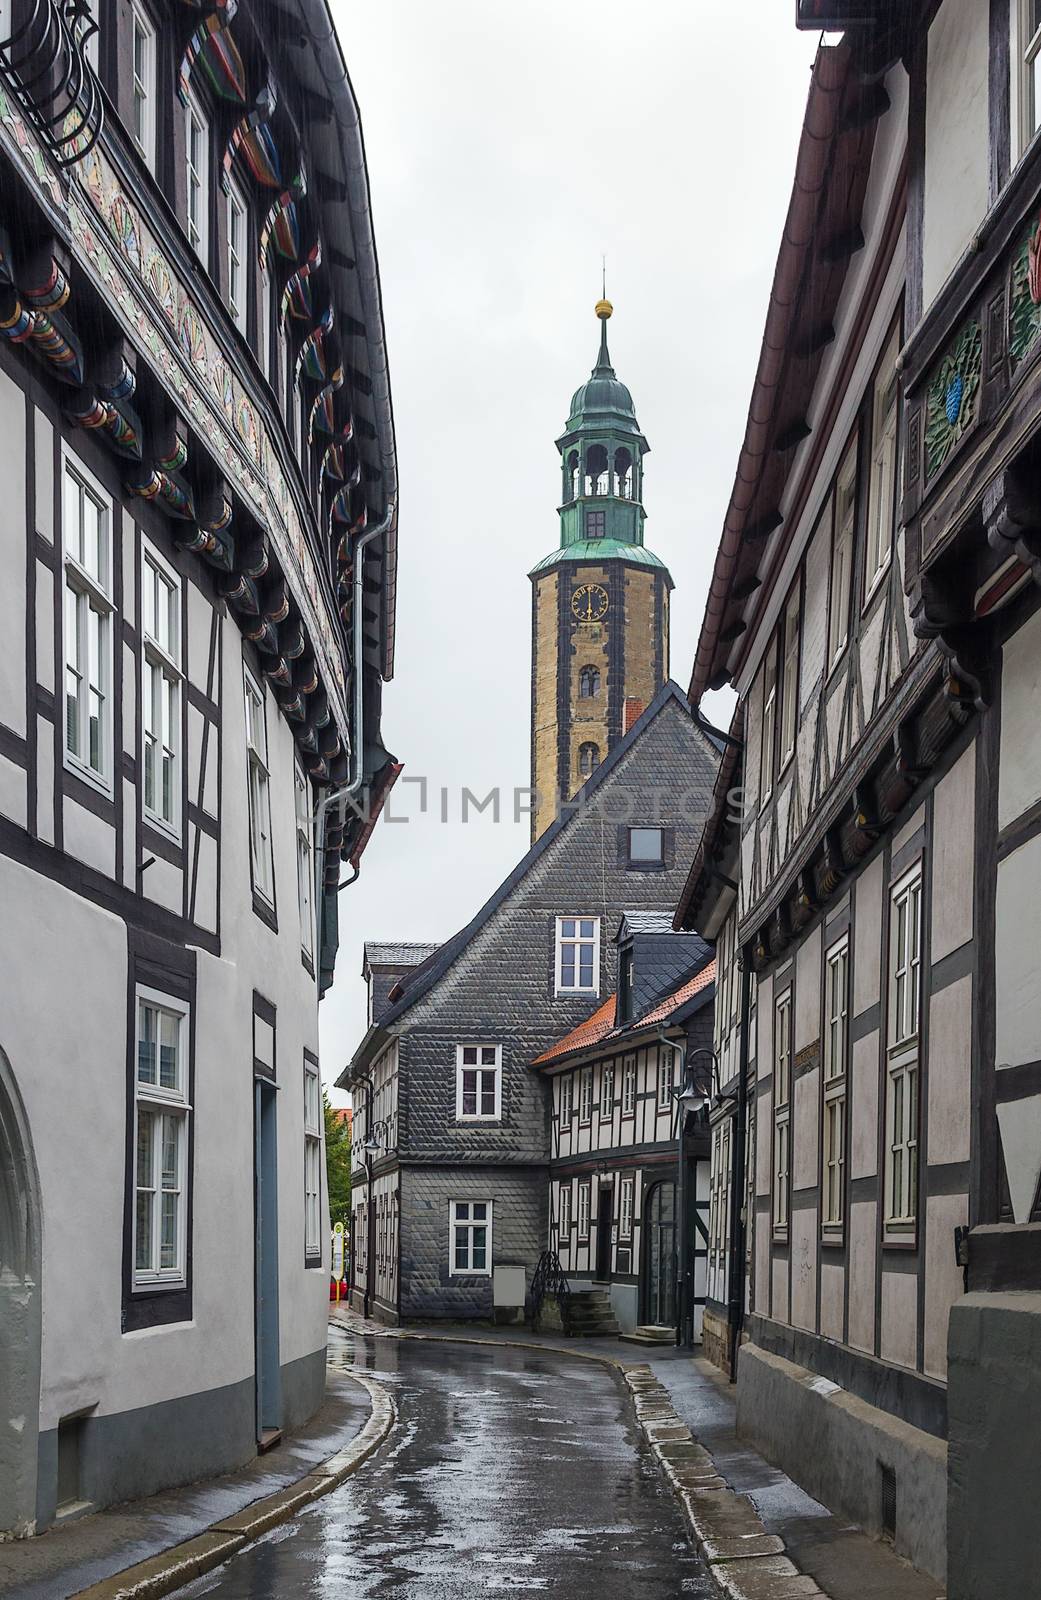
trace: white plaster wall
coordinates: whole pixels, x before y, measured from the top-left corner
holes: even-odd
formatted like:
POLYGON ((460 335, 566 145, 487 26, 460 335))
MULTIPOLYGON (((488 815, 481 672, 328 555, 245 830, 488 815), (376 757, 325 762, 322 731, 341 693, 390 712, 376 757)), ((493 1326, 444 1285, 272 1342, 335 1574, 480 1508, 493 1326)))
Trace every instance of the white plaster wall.
POLYGON ((821 929, 819 923, 799 946, 796 956, 796 972, 794 988, 794 1051, 798 1052, 820 1038, 821 1012, 821 929))
POLYGON ((1041 612, 1036 612, 1004 646, 1001 691, 1000 757, 998 788, 998 828, 1003 829, 1013 822, 1041 798, 1041 741, 1038 737, 1037 711, 1041 700, 1041 612))
POLYGON ((931 1165, 967 1161, 970 1155, 971 1102, 972 978, 967 976, 934 994, 930 1000, 928 1080, 928 1157, 931 1165))
POLYGON ((838 1341, 843 1340, 843 1310, 845 1273, 842 1266, 830 1261, 825 1256, 821 1265, 820 1330, 822 1337, 838 1341))
POLYGON ((988 117, 989 7, 980 0, 945 0, 928 33, 923 236, 923 311, 927 309, 962 255, 988 209, 989 126, 988 117))
POLYGON ((856 879, 856 909, 853 960, 853 1015, 858 1016, 878 1001, 880 996, 881 933, 882 901, 882 860, 879 855, 856 879))
POLYGON ((955 1228, 968 1222, 967 1195, 932 1196, 926 1203, 925 1271, 925 1301, 923 1369, 927 1375, 946 1381, 947 1372, 947 1334, 951 1306, 964 1292, 963 1270, 957 1265, 953 1243, 955 1228))
POLYGON ((853 1042, 851 1057, 850 1138, 849 1150, 851 1179, 874 1175, 878 1165, 879 1035, 877 1029, 853 1042))
POLYGON ((792 1264, 791 1319, 793 1325, 809 1331, 814 1331, 816 1320, 816 1258, 817 1212, 815 1208, 793 1210, 790 1220, 790 1244, 792 1264))
POLYGON ((64 849, 67 853, 109 877, 115 874, 115 831, 107 821, 66 795, 63 804, 64 849))
POLYGON ((816 1184, 818 1180, 818 1132, 821 1070, 818 1065, 793 1083, 794 1098, 792 1136, 792 1181, 794 1189, 803 1189, 816 1184))
POLYGON ((1038 951, 1041 947, 1041 836, 1036 836, 998 864, 997 879, 995 947, 996 1015, 996 1066, 1000 1068, 1037 1060, 1041 1051, 1041 973, 1038 966, 1038 951))
POLYGON ((27 555, 25 516, 26 447, 25 434, 25 402, 22 392, 6 374, 0 371, 0 483, 4 484, 0 515, 0 637, 4 638, 0 657, 0 723, 24 737, 26 729, 25 644, 26 633, 25 582, 27 555))
POLYGON ((933 862, 930 936, 932 962, 939 961, 972 938, 975 855, 975 774, 976 748, 973 742, 936 787, 933 804, 933 862))
POLYGON ((849 1322, 848 1341, 851 1347, 873 1353, 875 1326, 876 1204, 873 1200, 851 1203, 849 1214, 849 1322))
POLYGON ((883 1360, 911 1368, 915 1367, 917 1318, 919 1285, 917 1272, 882 1271, 880 1353, 883 1360))

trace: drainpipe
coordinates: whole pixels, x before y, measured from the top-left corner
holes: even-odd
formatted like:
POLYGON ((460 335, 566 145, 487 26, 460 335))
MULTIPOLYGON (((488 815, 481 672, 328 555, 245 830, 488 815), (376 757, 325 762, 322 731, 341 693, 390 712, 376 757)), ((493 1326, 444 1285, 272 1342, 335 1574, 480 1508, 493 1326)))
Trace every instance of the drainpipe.
POLYGON ((354 712, 351 733, 351 754, 350 777, 347 784, 329 792, 320 800, 316 809, 316 891, 320 905, 324 892, 325 860, 326 856, 325 841, 328 815, 332 807, 353 799, 361 790, 364 780, 364 694, 362 604, 364 550, 376 539, 385 534, 393 520, 396 505, 391 501, 378 525, 356 539, 353 554, 352 643, 353 698, 354 712))
MULTIPOLYGON (((367 1217, 366 1218, 366 1280, 363 1295, 363 1316, 368 1319, 370 1312, 370 1302, 374 1255, 374 1217, 372 1171, 372 1157, 366 1149, 365 1156, 367 1217)), ((372 1137, 373 1087, 371 1075, 361 1075, 367 1091, 366 1106, 366 1138, 372 1137)))
POLYGON ((736 1383, 740 1336, 744 1315, 746 1255, 745 1242, 752 1219, 746 1216, 742 1224, 742 1214, 747 1203, 748 1188, 745 1179, 745 1164, 748 1096, 749 1022, 751 974, 746 964, 741 971, 741 1006, 738 1095, 732 1163, 732 1186, 734 1201, 731 1208, 728 1281, 729 1381, 736 1383))

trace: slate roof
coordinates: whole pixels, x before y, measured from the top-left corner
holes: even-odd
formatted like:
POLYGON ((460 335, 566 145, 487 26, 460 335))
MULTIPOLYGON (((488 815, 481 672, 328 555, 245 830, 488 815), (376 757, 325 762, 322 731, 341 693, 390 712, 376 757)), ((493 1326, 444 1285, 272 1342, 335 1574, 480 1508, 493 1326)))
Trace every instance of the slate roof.
POLYGON ((715 983, 716 963, 713 957, 642 1015, 619 1027, 614 1026, 616 995, 611 995, 592 1015, 535 1059, 533 1065, 540 1067, 552 1064, 579 1053, 586 1053, 596 1045, 621 1041, 668 1020, 677 1020, 689 1005, 692 1010, 707 1002, 715 983))
POLYGON ((439 948, 439 944, 428 942, 410 942, 406 941, 392 942, 366 941, 363 946, 365 962, 372 966, 382 965, 393 966, 417 966, 431 956, 439 948))
MULTIPOLYGON (((434 986, 453 964, 470 941, 486 924, 562 831, 568 827, 582 800, 590 797, 611 774, 653 720, 670 701, 675 701, 690 716, 690 704, 677 684, 670 679, 662 687, 651 703, 549 827, 545 830, 468 924, 445 942, 418 969, 402 978, 394 991, 398 997, 381 1019, 381 1027, 393 1022, 434 986)), ((715 742, 705 733, 706 740, 715 748, 715 742)), ((361 1047, 354 1057, 356 1062, 362 1052, 361 1047)))

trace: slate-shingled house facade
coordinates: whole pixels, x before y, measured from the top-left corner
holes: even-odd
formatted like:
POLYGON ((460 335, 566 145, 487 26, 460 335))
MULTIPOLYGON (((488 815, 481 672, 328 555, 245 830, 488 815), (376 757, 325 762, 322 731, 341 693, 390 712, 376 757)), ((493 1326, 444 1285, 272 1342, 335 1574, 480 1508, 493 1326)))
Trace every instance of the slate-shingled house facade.
POLYGON ((493 1268, 498 1264, 521 1264, 528 1278, 548 1240, 549 1096, 532 1060, 579 1022, 616 986, 614 932, 624 911, 673 905, 682 883, 684 859, 696 845, 717 769, 718 749, 693 721, 684 695, 670 682, 471 922, 391 990, 387 1006, 375 1002, 372 1025, 338 1084, 352 1092, 355 1114, 353 1304, 387 1319, 490 1317, 493 1309, 493 1268), (632 828, 661 825, 666 857, 656 871, 630 858, 632 828), (384 1147, 371 1163, 363 1147, 375 1122, 384 1147))

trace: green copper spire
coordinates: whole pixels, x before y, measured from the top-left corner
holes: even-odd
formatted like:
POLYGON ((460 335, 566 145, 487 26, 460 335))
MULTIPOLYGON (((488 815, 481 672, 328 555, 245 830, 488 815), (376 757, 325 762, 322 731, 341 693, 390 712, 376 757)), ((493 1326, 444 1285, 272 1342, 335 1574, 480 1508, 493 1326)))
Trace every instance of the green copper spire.
POLYGON ((631 393, 615 374, 608 347, 607 324, 614 310, 610 302, 602 297, 595 309, 602 328, 598 356, 589 379, 573 394, 566 430, 556 442, 562 458, 563 495, 560 510, 560 550, 568 550, 579 542, 594 542, 603 559, 643 545, 642 461, 649 448, 637 421, 631 393))

